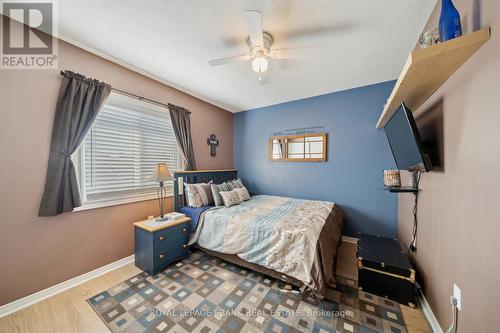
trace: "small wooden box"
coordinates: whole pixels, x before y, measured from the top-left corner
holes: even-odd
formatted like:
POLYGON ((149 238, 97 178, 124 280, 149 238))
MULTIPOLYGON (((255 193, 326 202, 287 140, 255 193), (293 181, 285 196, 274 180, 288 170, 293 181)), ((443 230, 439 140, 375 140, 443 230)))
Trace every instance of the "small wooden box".
POLYGON ((405 253, 401 248, 397 240, 388 238, 364 234, 360 234, 359 238, 357 255, 358 261, 358 283, 361 290, 381 296, 403 304, 415 307, 415 271, 405 253))
POLYGON ((190 231, 190 218, 184 218, 166 223, 164 225, 152 228, 147 225, 148 220, 134 223, 135 233, 135 265, 150 275, 155 275, 173 262, 184 258, 190 254, 188 243, 190 231))

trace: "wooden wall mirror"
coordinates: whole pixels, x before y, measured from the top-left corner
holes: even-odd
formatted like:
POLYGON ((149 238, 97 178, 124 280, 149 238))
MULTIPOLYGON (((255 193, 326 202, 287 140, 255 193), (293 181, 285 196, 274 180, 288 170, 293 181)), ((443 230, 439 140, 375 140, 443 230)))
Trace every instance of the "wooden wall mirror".
POLYGON ((326 161, 326 148, 327 144, 326 137, 326 133, 317 133, 313 134, 290 135, 284 136, 272 136, 269 140, 269 159, 273 161, 296 161, 313 162, 326 161))

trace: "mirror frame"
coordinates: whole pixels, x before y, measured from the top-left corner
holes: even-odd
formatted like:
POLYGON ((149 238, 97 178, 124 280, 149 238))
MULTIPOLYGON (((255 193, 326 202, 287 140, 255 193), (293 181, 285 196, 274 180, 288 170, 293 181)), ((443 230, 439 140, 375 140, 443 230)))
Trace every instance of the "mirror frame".
POLYGON ((327 161, 327 133, 309 133, 307 134, 288 135, 278 136, 272 136, 269 138, 268 149, 269 149, 268 154, 269 159, 273 162, 323 162, 327 161), (322 149, 322 158, 289 158, 273 159, 273 140, 279 139, 300 138, 304 138, 307 137, 321 137, 323 146, 322 149))

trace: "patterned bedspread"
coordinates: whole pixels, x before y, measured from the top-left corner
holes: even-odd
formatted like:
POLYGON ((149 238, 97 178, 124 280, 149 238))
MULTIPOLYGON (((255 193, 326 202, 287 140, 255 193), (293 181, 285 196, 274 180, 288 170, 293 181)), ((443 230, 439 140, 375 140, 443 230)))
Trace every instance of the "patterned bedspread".
MULTIPOLYGON (((199 221, 198 226, 190 242, 191 244, 197 241, 200 246, 207 249, 223 253, 234 254, 247 261, 266 267, 295 278, 319 292, 323 289, 325 283, 321 269, 321 255, 330 257, 332 265, 334 253, 319 253, 320 235, 335 205, 331 202, 306 200, 266 195, 257 195, 250 200, 229 208, 221 207, 212 208, 204 212, 199 221), (317 281, 319 272, 323 281, 317 281)), ((334 229, 338 231, 337 243, 340 239, 341 225, 334 229)), ((329 278, 329 282, 333 282, 333 277, 329 278)), ((336 249, 336 243, 331 245, 336 249)))

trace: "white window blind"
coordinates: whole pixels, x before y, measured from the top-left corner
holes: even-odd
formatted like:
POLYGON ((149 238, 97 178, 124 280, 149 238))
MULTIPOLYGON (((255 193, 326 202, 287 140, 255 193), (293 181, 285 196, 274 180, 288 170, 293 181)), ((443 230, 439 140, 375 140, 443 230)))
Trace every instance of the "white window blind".
MULTIPOLYGON (((180 168, 181 159, 172 126, 168 110, 156 105, 118 94, 112 93, 105 104, 99 112, 81 147, 81 159, 80 186, 85 202, 120 201, 136 198, 144 199, 155 196, 158 184, 149 180, 152 174, 155 163, 166 162, 171 172, 180 168)), ((172 187, 171 183, 166 185, 168 192, 172 187)))

